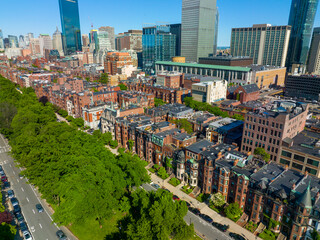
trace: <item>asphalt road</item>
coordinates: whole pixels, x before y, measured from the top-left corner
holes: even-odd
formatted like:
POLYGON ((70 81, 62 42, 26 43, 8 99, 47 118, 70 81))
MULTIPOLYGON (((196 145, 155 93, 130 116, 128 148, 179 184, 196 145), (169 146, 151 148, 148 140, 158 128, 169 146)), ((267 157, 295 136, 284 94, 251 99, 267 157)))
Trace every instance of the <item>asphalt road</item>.
MULTIPOLYGON (((2 135, 0 135, 0 164, 2 166, 10 184, 10 188, 14 191, 15 195, 19 202, 23 215, 28 226, 29 230, 32 235, 34 240, 57 240, 56 232, 60 229, 57 225, 53 223, 50 214, 50 212, 42 201, 38 196, 35 189, 29 184, 27 184, 27 180, 23 178, 21 180, 19 177, 20 169, 16 167, 14 162, 12 158, 8 153, 10 149, 2 135), (41 203, 45 211, 41 213, 38 212, 35 205, 41 203)), ((71 240, 76 239, 72 236, 68 236, 71 240)), ((68 233, 63 229, 66 234, 68 233)))
MULTIPOLYGON (((204 239, 213 240, 231 240, 231 238, 227 235, 211 225, 198 216, 189 211, 188 212, 184 219, 188 225, 189 224, 193 223, 194 225, 195 231, 201 235, 204 239)), ((157 190, 148 184, 143 184, 142 186, 145 190, 150 191, 155 191, 157 190)))

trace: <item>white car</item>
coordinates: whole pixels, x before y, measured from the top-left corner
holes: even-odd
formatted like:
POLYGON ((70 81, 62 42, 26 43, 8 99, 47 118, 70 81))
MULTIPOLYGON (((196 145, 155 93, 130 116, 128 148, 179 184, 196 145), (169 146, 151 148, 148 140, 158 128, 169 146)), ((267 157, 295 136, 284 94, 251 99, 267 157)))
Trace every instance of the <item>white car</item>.
POLYGON ((23 234, 24 240, 33 240, 33 239, 31 235, 28 231, 27 231, 23 232, 23 234))

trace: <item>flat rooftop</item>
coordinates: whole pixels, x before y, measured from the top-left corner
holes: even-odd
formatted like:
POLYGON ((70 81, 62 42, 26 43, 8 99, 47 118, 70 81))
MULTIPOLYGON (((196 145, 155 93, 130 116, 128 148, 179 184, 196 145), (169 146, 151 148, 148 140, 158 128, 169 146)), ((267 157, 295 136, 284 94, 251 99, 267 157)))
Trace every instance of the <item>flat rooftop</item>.
POLYGON ((200 68, 216 70, 236 71, 241 72, 250 72, 251 70, 251 68, 247 67, 234 67, 230 66, 212 65, 206 64, 188 63, 181 63, 166 61, 157 61, 156 64, 174 66, 180 66, 187 67, 200 68))
POLYGON ((314 132, 306 130, 300 133, 292 139, 293 141, 293 146, 289 148, 291 149, 318 157, 319 159, 320 157, 320 133, 318 133, 314 132))

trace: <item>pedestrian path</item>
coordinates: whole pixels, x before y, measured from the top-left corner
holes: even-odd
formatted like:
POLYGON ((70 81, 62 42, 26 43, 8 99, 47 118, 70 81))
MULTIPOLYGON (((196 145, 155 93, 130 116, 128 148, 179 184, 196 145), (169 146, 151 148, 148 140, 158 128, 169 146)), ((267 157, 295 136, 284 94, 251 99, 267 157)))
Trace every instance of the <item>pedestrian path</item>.
POLYGON ((175 187, 168 183, 169 178, 165 180, 163 180, 155 174, 151 173, 151 181, 158 184, 162 187, 164 187, 174 194, 178 196, 181 200, 184 200, 188 202, 194 207, 200 209, 201 213, 205 214, 211 217, 215 222, 223 224, 228 225, 230 226, 229 230, 230 232, 234 232, 243 236, 247 239, 250 240, 255 240, 260 239, 252 233, 244 228, 243 228, 231 220, 227 218, 223 217, 216 212, 211 209, 204 203, 202 203, 183 192, 177 187, 175 187))

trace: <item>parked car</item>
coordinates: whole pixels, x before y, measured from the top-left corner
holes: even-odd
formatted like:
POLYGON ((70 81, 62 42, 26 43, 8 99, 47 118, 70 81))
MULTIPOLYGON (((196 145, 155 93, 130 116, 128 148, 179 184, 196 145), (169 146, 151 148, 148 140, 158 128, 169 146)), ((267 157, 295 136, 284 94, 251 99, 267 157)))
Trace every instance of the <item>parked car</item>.
POLYGON ((229 234, 233 239, 240 240, 246 240, 246 238, 236 233, 231 233, 229 234))
POLYGON ((25 222, 24 222, 20 224, 19 225, 20 229, 22 233, 29 232, 28 229, 28 228, 25 222))
POLYGON ((154 183, 153 183, 150 185, 156 189, 159 189, 160 187, 158 184, 154 183))
POLYGON ((23 215, 21 213, 17 213, 19 214, 16 214, 16 217, 19 224, 23 223, 24 222, 25 222, 23 215))
POLYGON ((207 222, 210 223, 214 222, 213 221, 213 219, 209 216, 205 214, 200 214, 199 216, 207 222))
POLYGON ((219 223, 213 222, 212 221, 212 225, 222 231, 225 232, 229 229, 229 225, 224 225, 219 223))
POLYGON ((11 199, 15 196, 14 195, 13 189, 12 191, 11 189, 7 191, 7 195, 9 199, 11 199))
POLYGON ((3 189, 11 188, 10 187, 10 183, 8 182, 4 182, 3 189))
POLYGON ((19 204, 18 200, 14 197, 12 198, 10 199, 12 200, 10 200, 13 207, 19 204))
POLYGON ((190 206, 189 211, 190 211, 196 215, 200 215, 200 213, 201 213, 199 209, 191 207, 190 206))
POLYGON ((16 214, 20 213, 21 215, 21 209, 19 205, 15 205, 13 208, 14 215, 15 214, 16 214))
POLYGON ((62 230, 60 230, 56 232, 56 236, 57 235, 59 240, 67 240, 68 238, 67 237, 62 230))
POLYGON ((5 175, 4 171, 1 167, 0 172, 1 176, 5 175))
POLYGON ((1 181, 3 182, 7 182, 8 180, 6 176, 4 175, 5 176, 1 176, 1 181))
POLYGON ((175 200, 179 201, 180 199, 177 195, 173 195, 173 200, 175 200))
POLYGON ((43 212, 44 210, 41 204, 36 204, 36 207, 39 213, 43 212))
POLYGON ((23 234, 24 240, 32 240, 33 239, 30 233, 31 232, 25 231, 23 234))

